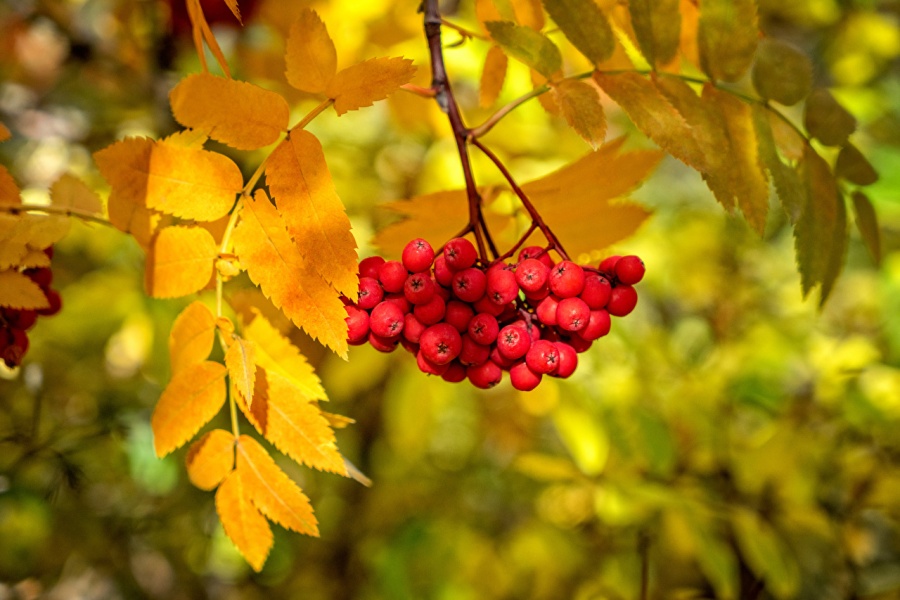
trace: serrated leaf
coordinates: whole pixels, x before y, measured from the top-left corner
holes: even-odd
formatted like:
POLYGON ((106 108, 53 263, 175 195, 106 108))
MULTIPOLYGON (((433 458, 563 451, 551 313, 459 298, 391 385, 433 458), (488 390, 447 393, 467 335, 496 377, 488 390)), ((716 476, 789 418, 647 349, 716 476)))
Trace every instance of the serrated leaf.
POLYGON ((268 522, 251 502, 239 471, 233 471, 220 485, 215 498, 216 508, 226 534, 232 541, 251 567, 257 572, 261 571, 273 543, 273 535, 268 522))
POLYGON ((310 400, 328 400, 325 391, 313 368, 299 350, 285 337, 256 309, 251 309, 254 316, 252 321, 244 327, 244 336, 254 343, 256 349, 255 356, 255 363, 268 371, 277 373, 288 380, 310 400))
POLYGON ((347 476, 347 471, 343 459, 337 449, 333 431, 316 403, 312 402, 288 379, 275 372, 268 371, 260 367, 257 370, 252 408, 248 406, 242 397, 237 398, 240 407, 247 418, 261 434, 281 451, 298 462, 317 469, 347 476))
POLYGON ((804 99, 812 90, 812 63, 802 51, 784 42, 770 39, 760 41, 752 71, 753 85, 761 97, 787 105, 792 105, 804 99))
POLYGON ((0 270, 0 306, 18 309, 40 309, 50 307, 46 296, 37 283, 16 270, 0 270))
POLYGON ((789 552, 785 544, 778 537, 772 526, 763 521, 757 514, 745 508, 739 507, 734 510, 731 520, 737 544, 744 558, 753 572, 765 581, 766 587, 776 598, 789 598, 794 596, 800 583, 800 575, 796 560, 789 552))
POLYGON ((569 125, 595 149, 604 141, 607 127, 606 118, 600 100, 599 94, 596 88, 580 80, 564 79, 554 86, 555 96, 561 112, 569 125))
POLYGON ((279 212, 300 254, 329 282, 340 292, 349 298, 355 299, 358 290, 356 242, 351 232, 351 224, 334 186, 321 144, 315 136, 308 132, 301 130, 293 133, 273 151, 267 163, 266 180, 279 212))
POLYGON ((194 301, 185 308, 174 321, 168 340, 169 355, 173 374, 179 373, 189 366, 201 363, 208 358, 214 344, 216 325, 216 318, 207 306, 199 301, 194 301))
POLYGON ((371 106, 374 102, 385 98, 411 81, 417 70, 410 59, 395 57, 387 58, 383 57, 370 59, 339 71, 326 87, 325 94, 334 101, 334 108, 338 115, 367 106, 371 106))
POLYGON ((182 147, 192 149, 203 149, 204 145, 209 139, 209 129, 205 130, 201 129, 192 129, 188 128, 177 131, 159 140, 162 143, 169 145, 182 147))
POLYGON ((68 233, 70 226, 70 219, 66 217, 31 214, 30 213, 13 215, 0 213, 0 270, 16 266, 23 266, 32 250, 42 250, 56 243, 68 233))
POLYGON ((255 346, 252 342, 236 336, 226 352, 224 358, 231 382, 248 403, 252 405, 253 392, 256 372, 255 355, 255 346))
POLYGON ((643 55, 651 65, 659 66, 669 62, 675 57, 680 42, 681 30, 681 16, 679 8, 680 0, 628 0, 628 6, 637 41, 643 55))
POLYGON ((807 98, 804 115, 804 124, 810 136, 816 138, 823 144, 829 146, 836 146, 844 144, 849 136, 856 129, 856 119, 836 101, 828 90, 820 88, 813 91, 807 98))
POLYGON ((854 191, 852 197, 856 224, 866 247, 876 264, 881 264, 881 241, 880 230, 878 226, 877 217, 871 202, 865 194, 859 191, 854 191))
POLYGON ((549 79, 562 68, 562 56, 556 45, 548 38, 542 34, 528 27, 505 21, 492 21, 485 24, 493 40, 498 44, 511 56, 524 63, 549 79))
POLYGON ((184 444, 222 408, 226 398, 225 376, 227 372, 226 367, 219 363, 206 361, 185 368, 174 376, 163 392, 157 404, 151 419, 151 425, 154 435, 154 446, 157 456, 161 458, 184 444))
POLYGON ((301 490, 278 466, 265 449, 255 439, 243 434, 239 439, 237 449, 237 470, 240 474, 247 494, 254 505, 265 516, 285 528, 304 534, 318 537, 319 533, 317 523, 309 499, 301 490))
POLYGON ((757 105, 752 108, 761 165, 767 169, 783 207, 791 222, 796 223, 803 213, 807 202, 806 191, 795 168, 783 162, 777 152, 771 123, 768 117, 768 112, 764 107, 757 105))
POLYGON ((17 206, 21 204, 20 190, 14 179, 5 166, 0 165, 0 206, 17 206))
POLYGON ((216 488, 228 475, 234 469, 235 457, 235 436, 230 432, 218 428, 203 435, 191 445, 186 455, 186 469, 191 482, 200 489, 208 491, 216 488))
POLYGON ((484 68, 481 76, 479 90, 479 104, 483 107, 488 107, 492 105, 497 101, 503 86, 506 76, 508 65, 508 60, 506 55, 499 46, 493 45, 489 48, 486 56, 484 68))
POLYGON ((755 0, 703 0, 701 6, 698 33, 698 42, 701 66, 706 74, 714 80, 736 81, 745 73, 752 63, 758 40, 758 18, 755 0))
POLYGON ((42 250, 30 249, 26 249, 25 255, 12 266, 19 268, 50 267, 51 261, 49 257, 42 250))
POLYGON ((348 348, 346 314, 338 295, 327 281, 314 269, 313 260, 305 259, 290 239, 284 222, 264 192, 260 190, 254 199, 245 198, 241 219, 233 235, 235 252, 254 283, 259 285, 265 295, 297 325, 341 356, 345 356, 348 348))
POLYGON ((93 154, 100 172, 111 185, 109 213, 114 225, 125 231, 130 223, 133 228, 133 215, 141 213, 140 209, 151 209, 171 214, 181 218, 202 221, 214 221, 229 213, 243 185, 243 178, 237 165, 227 157, 213 152, 167 144, 144 138, 127 138, 93 154), (113 222, 114 206, 118 201, 123 208, 113 222), (128 204, 136 208, 129 212, 124 209, 128 204))
POLYGON ((859 150, 854 145, 847 143, 841 149, 836 161, 835 170, 836 176, 861 186, 871 185, 877 181, 879 177, 873 166, 859 150))
POLYGON ((214 264, 218 254, 218 249, 212 236, 206 229, 194 226, 175 226, 162 229, 154 241, 151 252, 147 253, 147 267, 145 273, 145 284, 147 293, 156 298, 173 298, 187 295, 203 289, 209 282, 214 272, 214 264))
POLYGON ((599 64, 612 56, 615 46, 615 37, 608 21, 599 6, 591 0, 541 0, 547 12, 556 23, 569 41, 586 57, 595 65, 599 64))
POLYGON ((289 84, 302 91, 316 94, 324 92, 336 73, 337 63, 336 49, 324 23, 315 11, 304 7, 291 27, 286 44, 286 77, 289 84))
POLYGON ((209 131, 211 138, 240 150, 253 150, 273 143, 288 129, 290 112, 287 102, 281 95, 247 82, 219 77, 206 73, 196 73, 188 76, 181 80, 170 93, 169 99, 174 117, 182 126, 209 131))
POLYGON ((239 23, 243 24, 237 0, 224 0, 226 4, 239 23))
POLYGON ((342 429, 356 422, 354 419, 346 416, 322 411, 322 415, 331 426, 333 429, 342 429))
POLYGON ((84 213, 96 215, 102 214, 102 204, 97 194, 80 179, 72 174, 65 173, 50 187, 50 194, 53 205, 58 207, 80 211, 84 213))

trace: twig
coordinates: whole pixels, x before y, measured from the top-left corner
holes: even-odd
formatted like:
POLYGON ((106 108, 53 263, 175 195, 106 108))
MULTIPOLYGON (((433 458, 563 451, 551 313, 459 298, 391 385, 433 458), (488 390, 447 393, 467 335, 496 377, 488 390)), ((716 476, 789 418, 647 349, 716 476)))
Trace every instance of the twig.
POLYGON ((54 215, 65 216, 112 227, 112 223, 106 218, 91 212, 85 211, 79 209, 62 207, 51 205, 20 204, 18 205, 0 205, 0 212, 5 212, 15 215, 33 212, 37 212, 54 215))

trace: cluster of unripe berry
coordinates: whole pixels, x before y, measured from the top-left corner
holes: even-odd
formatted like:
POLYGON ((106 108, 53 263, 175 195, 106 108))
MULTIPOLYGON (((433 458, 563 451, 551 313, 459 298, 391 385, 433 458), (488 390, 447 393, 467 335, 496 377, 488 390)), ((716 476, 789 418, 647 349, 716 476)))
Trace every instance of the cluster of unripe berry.
MULTIPOLYGON (((38 316, 49 316, 57 314, 61 308, 61 298, 58 292, 50 287, 53 275, 50 268, 31 268, 21 271, 39 286, 46 297, 49 304, 47 308, 34 310, 5 307, 0 307, 0 358, 8 368, 14 368, 19 366, 29 347, 29 340, 27 331, 34 326, 38 316)), ((45 249, 46 254, 52 258, 52 247, 45 249)))
POLYGON ((516 265, 500 261, 480 267, 475 246, 466 238, 453 238, 437 255, 425 239, 414 239, 404 247, 401 262, 373 256, 359 263, 359 296, 356 303, 345 300, 350 345, 370 344, 379 351, 391 352, 399 345, 415 355, 419 369, 453 383, 468 380, 478 388, 489 388, 499 383, 507 370, 514 388, 525 391, 534 389, 545 375, 565 378, 571 375, 577 367, 577 355, 610 331, 611 316, 625 316, 633 310, 638 300, 634 285, 644 276, 644 265, 637 256, 612 256, 601 262, 598 268, 582 267, 568 260, 554 261, 543 248, 534 246, 521 249, 516 265))

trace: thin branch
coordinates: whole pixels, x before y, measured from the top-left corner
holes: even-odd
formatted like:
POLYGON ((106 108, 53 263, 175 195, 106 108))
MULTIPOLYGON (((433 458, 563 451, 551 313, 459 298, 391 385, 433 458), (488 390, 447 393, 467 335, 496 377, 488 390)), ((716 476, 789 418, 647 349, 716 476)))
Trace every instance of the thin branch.
POLYGON ((36 212, 54 215, 65 216, 79 219, 86 222, 90 222, 106 226, 113 226, 111 222, 106 218, 91 212, 85 211, 79 209, 62 207, 51 205, 20 204, 18 205, 0 205, 0 212, 5 212, 15 215, 26 213, 36 212))
POLYGON ((402 91, 403 90, 416 95, 427 98, 434 98, 436 95, 436 91, 431 88, 426 88, 413 84, 405 84, 401 86, 402 91))
POLYGON ((538 87, 503 106, 480 125, 471 129, 470 134, 470 138, 478 138, 489 132, 500 120, 519 106, 529 100, 538 97, 551 89, 548 85, 538 87))
POLYGON ((454 30, 460 34, 463 38, 468 39, 474 38, 486 41, 490 39, 485 35, 475 32, 456 24, 442 17, 440 23, 444 26, 454 30))

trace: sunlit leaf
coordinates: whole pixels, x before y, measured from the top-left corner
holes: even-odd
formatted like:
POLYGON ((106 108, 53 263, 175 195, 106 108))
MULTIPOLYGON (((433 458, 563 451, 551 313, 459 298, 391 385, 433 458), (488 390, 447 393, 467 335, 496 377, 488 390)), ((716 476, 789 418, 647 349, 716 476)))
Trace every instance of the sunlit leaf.
POLYGON ((475 0, 475 8, 476 16, 482 26, 487 30, 486 23, 492 21, 505 21, 516 22, 516 15, 511 3, 501 0, 498 2, 494 0, 475 0))
POLYGON ((780 540, 773 528, 758 515, 747 508, 736 508, 732 515, 732 522, 737 543, 742 555, 754 573, 765 581, 767 589, 777 598, 793 598, 801 582, 796 560, 790 553, 785 543, 780 540))
POLYGON ((866 247, 877 265, 881 263, 881 237, 876 214, 870 201, 866 195, 859 191, 855 191, 852 196, 854 210, 856 223, 866 247))
POLYGON ((224 365, 214 362, 206 361, 185 368, 174 376, 163 392, 156 406, 151 421, 154 437, 154 447, 158 457, 162 457, 183 445, 187 441, 220 410, 226 399, 225 375, 227 371, 224 365))
POLYGON ((168 340, 169 355, 173 374, 177 373, 189 366, 201 363, 208 358, 214 343, 216 324, 215 316, 206 305, 198 301, 194 301, 183 310, 174 321, 168 340))
POLYGON ((483 107, 488 107, 494 104, 498 98, 502 89, 506 76, 508 65, 508 60, 506 55, 499 46, 492 45, 489 49, 486 56, 484 68, 481 76, 479 90, 479 104, 483 107))
POLYGON ((681 30, 681 17, 679 9, 679 0, 629 0, 628 5, 636 37, 642 53, 651 65, 661 65, 669 62, 674 58, 679 46, 681 30))
POLYGON ((505 21, 492 21, 485 24, 493 40, 499 44, 508 54, 549 78, 562 68, 562 59, 559 49, 551 40, 542 34, 528 27, 505 21))
POLYGON ((856 120, 847 110, 842 107, 826 89, 819 88, 813 91, 807 98, 804 116, 804 124, 810 136, 816 138, 822 143, 829 146, 836 146, 844 144, 849 136, 856 129, 856 120))
MULTIPOLYGON (((509 0, 513 10, 516 22, 523 25, 539 31, 544 27, 545 22, 544 15, 544 11, 540 0, 509 0)), ((492 21, 498 19, 488 19, 492 21)))
POLYGON ((560 111, 570 126, 595 149, 602 143, 605 137, 607 126, 606 119, 597 89, 589 84, 579 80, 565 79, 554 86, 556 100, 560 107, 560 111))
POLYGON ((273 543, 273 535, 268 522, 250 500, 246 486, 243 482, 240 472, 236 470, 231 473, 219 487, 215 497, 216 508, 226 534, 232 541, 251 567, 257 572, 261 571, 273 543))
POLYGON ((14 266, 22 266, 33 250, 42 250, 54 244, 63 238, 69 232, 71 221, 65 217, 26 213, 14 215, 0 213, 0 269, 4 269, 14 266))
POLYGON ((410 59, 398 57, 386 58, 382 57, 367 60, 339 71, 326 87, 325 94, 334 101, 334 108, 338 115, 367 106, 371 106, 374 102, 385 98, 411 81, 416 72, 416 68, 410 59))
MULTIPOLYGON (((615 46, 615 37, 605 15, 596 3, 591 0, 542 0, 544 7, 566 37, 583 55, 596 65, 608 59, 613 53, 615 46)), ((544 74, 549 76, 552 72, 544 74)))
POLYGON ((874 183, 878 180, 879 176, 872 165, 866 158, 854 145, 847 143, 842 147, 837 159, 835 167, 835 172, 836 176, 861 186, 870 185, 874 183))
POLYGON ((735 81, 741 77, 752 63, 758 40, 757 6, 755 0, 704 0, 700 6, 700 14, 698 38, 701 66, 708 76, 714 80, 735 81))
POLYGON ((336 73, 337 63, 336 49, 324 23, 315 11, 305 7, 292 25, 286 44, 286 76, 288 83, 299 90, 316 94, 324 92, 336 73))
POLYGON ((186 456, 186 469, 191 482, 200 489, 209 491, 216 488, 228 475, 234 469, 235 457, 235 438, 232 433, 221 429, 215 429, 203 435, 190 446, 186 456))
POLYGON ((287 529, 313 536, 319 536, 316 518, 308 498, 300 489, 278 466, 265 449, 255 439, 243 434, 238 440, 237 451, 237 470, 240 474, 247 495, 253 504, 263 515, 287 529))
POLYGON ((0 165, 0 206, 16 206, 21 204, 20 190, 14 179, 4 165, 0 165))
POLYGON ((0 270, 0 306, 21 309, 38 309, 47 308, 49 304, 45 294, 37 284, 25 275, 15 270, 0 270))
POLYGON ((187 295, 200 290, 210 281, 214 271, 214 262, 218 254, 218 249, 211 234, 201 227, 175 226, 161 229, 153 244, 152 251, 148 253, 145 281, 147 291, 151 296, 159 298, 172 298, 187 295))
POLYGON ((276 201, 278 210, 299 252, 327 281, 348 298, 355 299, 358 291, 356 242, 351 232, 351 224, 336 190, 327 166, 322 145, 312 133, 301 130, 293 133, 273 151, 267 163, 266 178, 271 193, 276 201))
POLYGON ((791 45, 778 40, 765 39, 760 42, 752 72, 753 85, 761 97, 773 100, 786 105, 792 105, 804 99, 812 90, 812 63, 804 53, 791 45))
POLYGON ((252 404, 253 391, 256 373, 255 354, 255 346, 252 342, 236 336, 232 341, 224 357, 232 384, 248 402, 252 404))
POLYGON ((65 173, 50 187, 50 194, 53 205, 63 208, 72 209, 88 214, 97 215, 102 214, 102 204, 97 194, 80 179, 72 174, 65 173))

